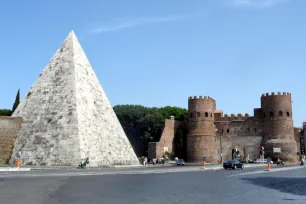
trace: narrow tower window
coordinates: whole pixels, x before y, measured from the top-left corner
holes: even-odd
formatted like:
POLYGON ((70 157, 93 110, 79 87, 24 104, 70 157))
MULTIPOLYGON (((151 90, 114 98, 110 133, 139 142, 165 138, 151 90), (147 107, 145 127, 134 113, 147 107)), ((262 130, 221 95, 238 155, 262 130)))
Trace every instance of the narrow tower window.
POLYGON ((279 111, 278 114, 278 116, 283 116, 283 115, 282 111, 279 111))
POLYGON ((272 112, 270 112, 270 117, 274 117, 274 113, 272 112))
POLYGON ((231 132, 229 131, 231 130, 227 129, 227 133, 231 132))
POLYGON ((253 132, 257 132, 256 128, 252 129, 255 131, 253 132))
POLYGON ((263 114, 263 118, 267 117, 266 116, 264 112, 263 114))
POLYGON ((287 114, 288 118, 290 115, 290 113, 288 111, 287 114))
POLYGON ((205 112, 205 117, 208 117, 208 112, 205 112))
POLYGON ((190 113, 190 118, 192 118, 192 113, 190 113))

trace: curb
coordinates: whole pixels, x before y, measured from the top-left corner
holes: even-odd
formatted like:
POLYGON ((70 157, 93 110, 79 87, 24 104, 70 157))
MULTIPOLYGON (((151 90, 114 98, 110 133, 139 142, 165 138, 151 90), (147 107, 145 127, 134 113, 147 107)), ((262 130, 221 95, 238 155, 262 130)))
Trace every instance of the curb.
POLYGON ((0 172, 9 172, 24 171, 29 171, 32 169, 28 168, 0 168, 0 172))
POLYGON ((138 164, 140 165, 117 165, 111 166, 108 168, 138 168, 143 167, 145 166, 138 164))

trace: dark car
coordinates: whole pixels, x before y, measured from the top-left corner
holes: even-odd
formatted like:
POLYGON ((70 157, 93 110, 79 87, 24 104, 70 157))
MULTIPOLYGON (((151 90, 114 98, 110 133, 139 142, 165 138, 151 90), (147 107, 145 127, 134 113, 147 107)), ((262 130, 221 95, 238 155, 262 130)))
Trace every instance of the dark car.
POLYGON ((227 168, 235 169, 239 168, 243 169, 244 167, 243 163, 239 162, 241 161, 235 160, 227 160, 229 161, 225 161, 223 164, 224 169, 229 169, 227 168))
POLYGON ((184 166, 185 163, 183 159, 178 159, 177 164, 179 166, 184 166))

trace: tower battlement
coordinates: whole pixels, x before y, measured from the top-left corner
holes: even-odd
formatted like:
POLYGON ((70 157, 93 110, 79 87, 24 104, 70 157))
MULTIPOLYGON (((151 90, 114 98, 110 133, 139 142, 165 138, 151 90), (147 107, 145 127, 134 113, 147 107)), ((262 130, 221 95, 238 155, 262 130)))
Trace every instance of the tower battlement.
POLYGON ((250 117, 248 113, 243 114, 241 113, 236 114, 238 115, 234 114, 225 114, 223 115, 225 116, 221 117, 221 121, 228 121, 241 120, 245 120, 250 117))
POLYGON ((268 93, 262 94, 261 98, 275 96, 291 96, 291 93, 287 92, 280 92, 274 93, 276 92, 270 92, 272 93, 268 93))
POLYGON ((207 101, 207 102, 211 102, 211 101, 215 102, 215 100, 209 96, 191 96, 187 99, 190 101, 196 100, 200 100, 204 102, 207 101))

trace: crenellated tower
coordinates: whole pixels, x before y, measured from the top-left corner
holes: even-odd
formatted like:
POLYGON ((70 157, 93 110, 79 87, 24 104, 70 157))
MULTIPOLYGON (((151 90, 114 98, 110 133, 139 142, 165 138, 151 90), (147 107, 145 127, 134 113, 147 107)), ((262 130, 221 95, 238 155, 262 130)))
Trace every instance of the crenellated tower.
POLYGON ((263 94, 261 97, 261 103, 263 134, 263 141, 265 148, 265 156, 274 159, 279 158, 286 161, 296 161, 297 146, 296 142, 294 138, 294 127, 292 117, 292 105, 291 94, 285 92, 281 93, 279 92, 276 94, 272 92, 271 94, 263 94))
POLYGON ((212 98, 207 96, 203 97, 202 96, 198 97, 189 97, 188 104, 188 125, 187 148, 187 158, 188 162, 198 162, 202 161, 202 157, 205 156, 208 162, 213 162, 213 163, 217 162, 217 152, 216 135, 216 131, 214 123, 214 113, 216 109, 216 101, 212 98))

